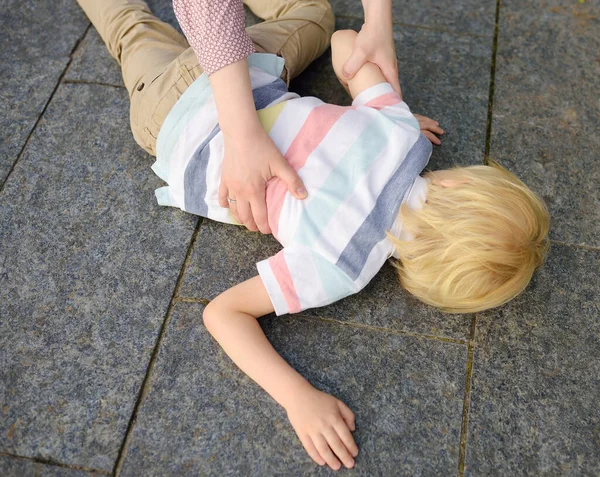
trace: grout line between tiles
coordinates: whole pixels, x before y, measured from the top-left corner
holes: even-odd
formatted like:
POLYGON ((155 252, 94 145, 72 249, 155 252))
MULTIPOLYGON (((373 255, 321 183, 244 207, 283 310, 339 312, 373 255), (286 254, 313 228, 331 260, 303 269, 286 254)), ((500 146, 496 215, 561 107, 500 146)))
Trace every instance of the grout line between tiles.
POLYGON ((32 128, 26 138, 21 149, 8 172, 5 178, 0 185, 0 193, 3 191, 4 187, 22 156, 41 119, 44 115, 55 94, 63 80, 73 60, 73 55, 91 27, 91 23, 88 23, 88 25, 80 38, 75 43, 69 55, 69 59, 63 71, 60 75, 56 84, 40 113, 32 128))
POLYGON ((102 474, 105 475, 110 475, 109 471, 100 469, 90 468, 83 466, 70 464, 66 464, 56 461, 52 459, 46 459, 38 457, 32 457, 17 455, 1 451, 0 452, 0 457, 7 457, 12 458, 18 460, 22 460, 52 466, 74 470, 85 471, 85 472, 102 474))
POLYGON ((206 299, 202 298, 179 297, 176 297, 174 302, 189 303, 197 303, 205 305, 209 304, 211 300, 206 299))
POLYGON ((471 397, 472 378, 474 357, 475 339, 477 320, 477 315, 474 315, 471 325, 470 338, 468 346, 467 357, 465 391, 462 414, 460 438, 459 456, 458 473, 458 477, 464 477, 465 464, 468 429, 468 419, 471 397))
POLYGON ((99 82, 95 81, 77 80, 71 79, 67 79, 63 81, 64 84, 89 85, 96 85, 122 89, 126 89, 126 87, 122 85, 118 85, 114 84, 99 82))
MULTIPOLYGON (((458 31, 453 30, 437 26, 414 24, 395 21, 392 21, 392 25, 401 27, 421 29, 430 31, 453 34, 460 36, 464 36, 482 38, 487 38, 487 35, 479 33, 458 31)), ((335 17, 336 19, 357 20, 362 22, 365 20, 361 17, 357 16, 340 14, 336 14, 335 17)))
POLYGON ((116 477, 120 474, 137 419, 138 414, 150 388, 150 377, 154 369, 164 336, 166 333, 176 301, 177 296, 182 284, 188 264, 202 224, 202 218, 199 218, 191 238, 182 267, 181 267, 165 318, 159 332, 140 390, 127 428, 126 433, 117 457, 113 471, 113 475, 116 477))
POLYGON ((488 111, 485 143, 484 160, 484 164, 488 164, 490 160, 490 151, 491 143, 492 125, 495 87, 495 82, 496 66, 498 45, 499 29, 500 0, 497 0, 496 4, 495 21, 492 48, 492 53, 490 75, 488 106, 488 111))
POLYGON ((353 322, 349 322, 326 317, 316 316, 299 315, 299 318, 310 320, 316 320, 357 328, 366 329, 366 330, 392 334, 436 341, 455 344, 464 345, 468 344, 468 341, 455 338, 445 337, 416 333, 403 330, 399 330, 374 326, 353 322))

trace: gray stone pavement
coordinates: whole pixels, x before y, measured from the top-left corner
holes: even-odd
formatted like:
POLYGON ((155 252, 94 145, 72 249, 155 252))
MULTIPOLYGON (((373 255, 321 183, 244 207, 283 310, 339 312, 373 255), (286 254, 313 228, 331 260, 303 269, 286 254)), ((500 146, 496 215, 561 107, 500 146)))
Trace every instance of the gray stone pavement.
MULTIPOLYGON (((279 249, 275 240, 156 205, 153 190, 162 185, 149 167, 154 160, 135 144, 128 127, 128 98, 117 66, 74 0, 6 0, 1 13, 0 252, 0 476, 168 475, 332 475, 311 462, 295 436, 282 409, 232 364, 201 324, 202 307, 219 292, 254 273, 254 263, 279 249)), ((600 162, 600 34, 600 3, 596 0, 427 0, 394 3, 395 38, 405 98, 414 111, 439 119, 447 134, 430 161, 431 168, 496 159, 520 175, 548 203, 552 216, 552 249, 547 262, 521 296, 499 309, 470 316, 444 315, 399 292, 389 266, 360 294, 330 306, 295 316, 261 318, 261 325, 278 351, 317 386, 340 397, 356 412, 359 453, 354 470, 340 473, 363 475, 498 475, 591 476, 600 474, 600 279, 600 162)), ((292 83, 292 90, 344 105, 350 101, 334 78, 328 52, 292 83)), ((359 0, 333 0, 338 28, 361 28, 359 0)), ((158 16, 176 26, 170 0, 149 1, 158 16)), ((248 12, 248 23, 260 21, 248 12)))

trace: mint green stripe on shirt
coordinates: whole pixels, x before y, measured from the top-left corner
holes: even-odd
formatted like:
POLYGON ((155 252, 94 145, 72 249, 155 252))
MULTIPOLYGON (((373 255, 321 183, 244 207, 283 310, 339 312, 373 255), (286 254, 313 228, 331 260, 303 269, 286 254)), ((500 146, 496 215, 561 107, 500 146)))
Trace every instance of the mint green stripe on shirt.
POLYGON ((373 121, 362 133, 338 163, 303 211, 299 221, 293 241, 311 248, 342 203, 346 201, 354 192, 357 184, 363 177, 366 171, 373 162, 388 145, 390 135, 394 125, 389 119, 382 115, 378 115, 373 121))
POLYGON ((343 271, 339 267, 327 260, 318 253, 312 252, 312 259, 320 279, 322 288, 328 298, 328 303, 331 303, 347 296, 348 296, 356 291, 356 286, 350 277, 343 271))

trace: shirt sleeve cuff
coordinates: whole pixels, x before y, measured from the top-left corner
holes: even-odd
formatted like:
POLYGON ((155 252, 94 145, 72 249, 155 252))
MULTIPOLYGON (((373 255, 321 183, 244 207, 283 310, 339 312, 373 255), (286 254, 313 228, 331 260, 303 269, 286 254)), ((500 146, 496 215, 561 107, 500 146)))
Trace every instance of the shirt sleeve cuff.
POLYGON ((353 106, 361 106, 378 97, 383 95, 394 91, 391 85, 387 83, 380 83, 370 87, 364 90, 355 97, 352 103, 353 106))
POLYGON ((289 313, 288 306, 280 287, 276 279, 268 262, 268 259, 267 259, 257 263, 257 269, 274 308, 275 314, 278 316, 289 313))

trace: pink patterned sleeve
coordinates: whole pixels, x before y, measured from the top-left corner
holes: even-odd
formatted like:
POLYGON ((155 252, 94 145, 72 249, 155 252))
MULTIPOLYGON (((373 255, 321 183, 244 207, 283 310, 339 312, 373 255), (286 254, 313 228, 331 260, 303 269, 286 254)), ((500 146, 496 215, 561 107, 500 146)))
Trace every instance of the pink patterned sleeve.
POLYGON ((174 11, 184 34, 196 54, 201 67, 209 75, 228 65, 243 59, 255 51, 252 41, 245 31, 245 16, 242 0, 173 0, 174 11))

